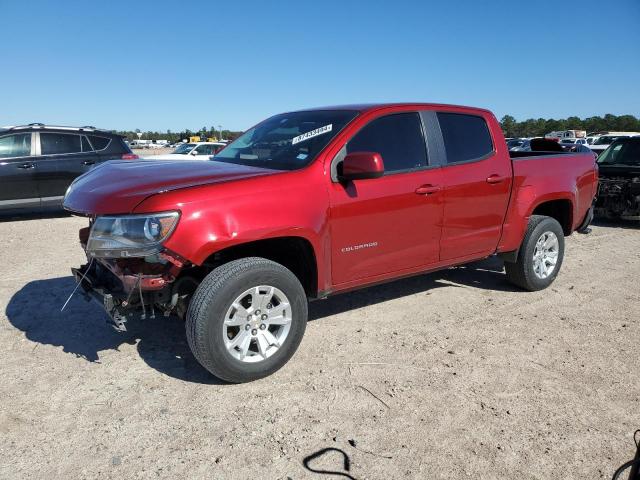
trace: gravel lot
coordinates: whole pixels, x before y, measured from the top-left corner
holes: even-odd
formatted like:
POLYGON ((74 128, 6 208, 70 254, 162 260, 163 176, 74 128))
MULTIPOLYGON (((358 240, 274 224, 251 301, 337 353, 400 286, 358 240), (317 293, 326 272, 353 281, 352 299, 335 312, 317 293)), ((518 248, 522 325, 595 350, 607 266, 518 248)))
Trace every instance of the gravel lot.
POLYGON ((531 294, 513 290, 507 283, 495 259, 314 302, 306 335, 297 354, 285 368, 269 378, 246 385, 222 385, 198 365, 187 348, 181 321, 163 318, 141 322, 124 335, 110 330, 99 307, 75 297, 63 314, 59 310, 74 285, 68 269, 84 261, 76 233, 86 220, 64 216, 32 217, 0 222, 2 276, 0 280, 0 455, 0 478, 232 478, 347 478, 313 473, 312 469, 345 472, 343 460, 342 452, 349 457, 351 478, 508 479, 609 479, 617 467, 634 456, 632 434, 640 425, 640 287, 640 226, 630 223, 595 226, 592 235, 573 235, 567 242, 567 254, 560 277, 548 290, 531 294), (304 458, 320 452, 304 467, 304 458))

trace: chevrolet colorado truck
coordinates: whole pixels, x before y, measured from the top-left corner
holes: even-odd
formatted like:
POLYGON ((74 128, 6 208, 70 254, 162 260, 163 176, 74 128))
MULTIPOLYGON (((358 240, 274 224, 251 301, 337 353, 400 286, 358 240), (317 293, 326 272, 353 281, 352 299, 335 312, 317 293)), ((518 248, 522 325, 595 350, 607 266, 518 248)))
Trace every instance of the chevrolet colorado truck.
POLYGON ((541 290, 552 283, 561 269, 565 248, 564 237, 589 226, 598 177, 592 153, 536 152, 509 152, 497 119, 488 110, 437 104, 348 105, 278 114, 251 128, 209 161, 113 161, 99 166, 72 182, 63 204, 71 213, 88 217, 89 225, 78 234, 88 263, 72 271, 86 295, 97 299, 105 308, 114 327, 125 330, 128 318, 177 315, 185 320, 187 341, 196 359, 213 374, 229 382, 244 382, 267 376, 284 365, 296 351, 306 327, 308 301, 395 279, 450 267, 497 255, 503 258, 507 279, 525 290, 541 290))

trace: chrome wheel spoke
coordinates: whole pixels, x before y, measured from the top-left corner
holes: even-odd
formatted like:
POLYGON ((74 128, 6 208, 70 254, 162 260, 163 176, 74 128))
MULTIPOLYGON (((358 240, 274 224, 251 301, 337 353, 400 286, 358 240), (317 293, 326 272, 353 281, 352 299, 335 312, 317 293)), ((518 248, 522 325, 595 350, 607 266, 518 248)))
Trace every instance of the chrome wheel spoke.
POLYGON ((270 345, 263 332, 259 332, 257 336, 257 342, 260 355, 265 359, 267 358, 267 351, 270 345))
POLYGON ((263 333, 264 338, 265 338, 269 345, 273 345, 277 347, 281 346, 279 342, 276 338, 269 330, 265 330, 263 333))
POLYGON ((291 319, 283 315, 281 315, 274 317, 270 317, 268 321, 269 325, 286 325, 290 323, 291 319))

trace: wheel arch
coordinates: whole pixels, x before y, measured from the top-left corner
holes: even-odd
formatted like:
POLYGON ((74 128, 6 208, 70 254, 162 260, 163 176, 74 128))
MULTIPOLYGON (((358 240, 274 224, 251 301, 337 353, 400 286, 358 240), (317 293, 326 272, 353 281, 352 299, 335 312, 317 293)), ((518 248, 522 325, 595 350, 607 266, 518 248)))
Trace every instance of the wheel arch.
POLYGON ((237 259, 248 257, 260 257, 268 259, 280 264, 291 270, 301 283, 308 297, 316 297, 318 293, 318 270, 317 257, 312 243, 306 238, 299 236, 282 236, 238 243, 213 252, 204 260, 203 265, 212 268, 237 259))
POLYGON ((551 199, 545 199, 535 204, 532 208, 529 217, 532 215, 541 215, 553 218, 559 222, 563 230, 565 237, 571 234, 573 230, 574 216, 574 206, 572 198, 553 198, 551 199))

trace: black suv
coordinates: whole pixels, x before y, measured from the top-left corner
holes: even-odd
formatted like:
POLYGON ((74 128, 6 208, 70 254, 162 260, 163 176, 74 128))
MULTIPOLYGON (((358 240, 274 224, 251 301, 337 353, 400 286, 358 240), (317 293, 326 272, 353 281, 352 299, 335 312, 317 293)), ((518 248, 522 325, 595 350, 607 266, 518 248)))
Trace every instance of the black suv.
POLYGON ((36 209, 42 207, 55 207, 60 205, 67 188, 74 179, 98 164, 111 159, 137 159, 122 137, 112 132, 91 127, 71 127, 49 126, 38 123, 28 125, 0 128, 0 212, 17 209, 36 209))

